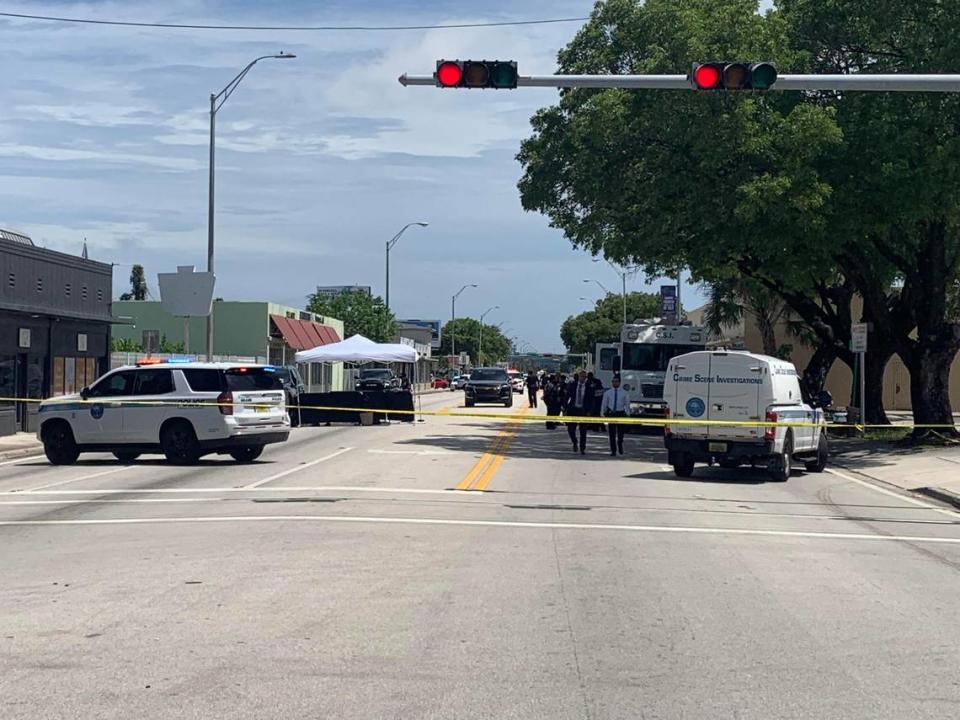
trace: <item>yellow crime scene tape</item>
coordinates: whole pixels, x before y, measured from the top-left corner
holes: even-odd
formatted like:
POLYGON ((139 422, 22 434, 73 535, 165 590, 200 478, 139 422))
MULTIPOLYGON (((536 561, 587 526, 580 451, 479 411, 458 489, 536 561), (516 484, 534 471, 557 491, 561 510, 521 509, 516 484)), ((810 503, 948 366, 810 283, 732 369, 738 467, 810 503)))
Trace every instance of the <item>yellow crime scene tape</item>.
MULTIPOLYGON (((661 427, 667 425, 754 427, 820 427, 821 423, 785 420, 771 421, 756 419, 744 420, 707 420, 672 418, 607 417, 593 416, 545 415, 469 412, 453 412, 448 409, 434 410, 407 410, 386 408, 352 407, 295 404, 284 406, 288 410, 314 410, 350 413, 363 413, 451 418, 478 418, 494 420, 514 420, 524 422, 589 423, 603 423, 661 427)), ((51 408, 57 405, 104 405, 112 407, 133 406, 218 407, 235 407, 241 403, 221 403, 201 399, 193 400, 176 399, 166 400, 108 400, 71 398, 67 399, 55 398, 40 399, 32 398, 0 397, 0 402, 49 403, 51 408)), ((885 429, 897 428, 908 429, 957 429, 957 425, 945 424, 905 424, 899 425, 881 424, 822 423, 826 428, 885 429)), ((269 404, 248 403, 253 407, 270 408, 269 404)))

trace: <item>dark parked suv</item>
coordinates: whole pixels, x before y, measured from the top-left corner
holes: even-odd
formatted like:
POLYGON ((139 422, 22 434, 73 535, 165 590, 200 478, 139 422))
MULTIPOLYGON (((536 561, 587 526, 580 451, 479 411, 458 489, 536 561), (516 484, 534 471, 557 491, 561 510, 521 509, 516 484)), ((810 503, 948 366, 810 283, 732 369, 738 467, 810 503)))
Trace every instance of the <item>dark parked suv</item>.
POLYGON ((503 368, 476 368, 471 371, 470 378, 465 387, 465 407, 471 407, 478 403, 501 403, 506 407, 511 407, 513 403, 513 392, 509 376, 503 368))
POLYGON ((373 368, 361 370, 355 385, 355 389, 359 391, 384 391, 399 390, 401 386, 401 381, 390 368, 373 368))

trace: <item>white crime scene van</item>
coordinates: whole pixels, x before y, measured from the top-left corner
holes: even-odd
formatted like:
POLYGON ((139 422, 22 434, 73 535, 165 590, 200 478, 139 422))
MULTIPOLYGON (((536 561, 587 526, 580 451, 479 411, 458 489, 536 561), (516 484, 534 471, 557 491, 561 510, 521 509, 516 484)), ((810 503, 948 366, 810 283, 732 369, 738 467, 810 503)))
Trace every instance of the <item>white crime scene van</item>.
POLYGON ((239 462, 251 462, 260 456, 266 444, 285 442, 290 434, 290 420, 285 405, 285 389, 274 367, 254 364, 185 362, 172 360, 165 362, 149 359, 135 366, 126 366, 113 370, 79 393, 44 400, 39 407, 40 424, 38 434, 50 463, 59 465, 74 463, 82 452, 110 452, 122 462, 131 462, 141 454, 161 452, 174 464, 191 464, 207 453, 228 454, 239 462))
MULTIPOLYGON (((743 463, 765 466, 775 481, 787 481, 796 462, 801 462, 808 471, 821 473, 829 457, 824 412, 803 402, 795 366, 789 362, 768 356, 739 351, 694 351, 672 358, 665 377, 664 395, 670 419, 683 422, 671 422, 665 426, 665 441, 670 463, 678 477, 690 477, 695 463, 716 463, 725 468, 734 468, 743 463)), ((829 403, 825 393, 820 404, 829 403)))

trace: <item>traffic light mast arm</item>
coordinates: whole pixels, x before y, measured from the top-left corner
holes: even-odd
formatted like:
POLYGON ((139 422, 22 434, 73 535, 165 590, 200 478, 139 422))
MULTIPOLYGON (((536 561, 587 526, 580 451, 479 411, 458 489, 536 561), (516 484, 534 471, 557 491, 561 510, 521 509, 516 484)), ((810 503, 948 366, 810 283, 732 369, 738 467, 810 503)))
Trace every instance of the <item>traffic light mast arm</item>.
MULTIPOLYGON (((960 74, 863 74, 831 74, 779 75, 770 90, 803 91, 825 90, 830 91, 960 92, 960 74)), ((657 89, 693 89, 687 75, 545 75, 541 76, 518 76, 517 87, 596 88, 657 89)), ((403 86, 414 85, 437 86, 433 75, 404 75, 399 76, 399 81, 403 86)))

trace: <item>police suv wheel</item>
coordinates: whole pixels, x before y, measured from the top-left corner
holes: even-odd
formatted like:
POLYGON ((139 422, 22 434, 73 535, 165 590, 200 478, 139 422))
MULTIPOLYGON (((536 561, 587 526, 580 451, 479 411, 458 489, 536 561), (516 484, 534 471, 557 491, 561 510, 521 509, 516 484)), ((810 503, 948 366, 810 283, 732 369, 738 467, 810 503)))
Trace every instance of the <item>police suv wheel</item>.
POLYGON ((246 463, 256 460, 263 452, 263 446, 248 446, 236 449, 230 452, 231 457, 237 462, 246 463))
POLYGON ((191 424, 181 420, 166 425, 161 434, 161 449, 169 462, 180 465, 193 464, 199 459, 200 453, 199 444, 191 424))
POLYGON ((75 463, 80 454, 71 429, 65 422, 58 422, 43 430, 42 437, 45 454, 50 463, 56 465, 66 465, 75 463))

